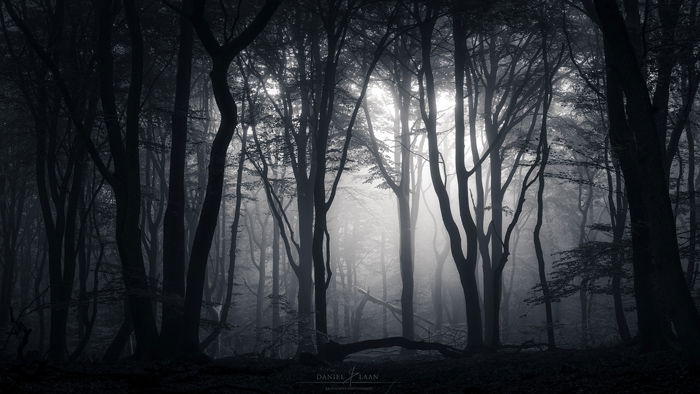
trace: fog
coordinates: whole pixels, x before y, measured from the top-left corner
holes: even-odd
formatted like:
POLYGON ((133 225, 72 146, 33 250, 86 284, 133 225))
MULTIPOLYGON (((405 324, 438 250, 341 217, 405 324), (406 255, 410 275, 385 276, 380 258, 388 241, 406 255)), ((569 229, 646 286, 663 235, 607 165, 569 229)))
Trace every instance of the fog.
POLYGON ((697 309, 697 251, 696 152, 698 68, 697 2, 617 1, 282 1, 278 0, 229 2, 108 0, 99 2, 15 1, 0 1, 0 146, 0 359, 62 365, 135 362, 230 363, 327 367, 352 362, 391 366, 395 363, 490 358, 498 364, 515 352, 553 365, 570 356, 588 366, 588 349, 611 358, 632 359, 631 350, 700 353, 700 315, 697 309))

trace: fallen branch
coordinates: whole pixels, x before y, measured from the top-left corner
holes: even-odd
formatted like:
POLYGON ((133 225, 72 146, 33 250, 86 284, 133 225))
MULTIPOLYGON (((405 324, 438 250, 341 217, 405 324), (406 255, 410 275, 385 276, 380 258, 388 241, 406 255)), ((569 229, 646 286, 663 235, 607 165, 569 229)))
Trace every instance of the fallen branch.
POLYGON ((444 344, 410 340, 403 337, 390 337, 386 338, 360 341, 346 344, 341 344, 331 341, 324 345, 319 351, 319 356, 325 360, 337 362, 341 361, 352 354, 366 350, 398 346, 406 349, 419 350, 433 350, 438 351, 444 356, 450 358, 457 358, 464 357, 466 353, 456 348, 444 344))
MULTIPOLYGON (((370 302, 380 305, 386 308, 390 311, 396 316, 396 314, 401 314, 401 308, 393 305, 386 301, 377 298, 371 295, 365 290, 361 288, 356 287, 359 293, 365 295, 370 302)), ((413 316, 418 320, 422 321, 436 327, 435 323, 427 319, 416 314, 413 316)))

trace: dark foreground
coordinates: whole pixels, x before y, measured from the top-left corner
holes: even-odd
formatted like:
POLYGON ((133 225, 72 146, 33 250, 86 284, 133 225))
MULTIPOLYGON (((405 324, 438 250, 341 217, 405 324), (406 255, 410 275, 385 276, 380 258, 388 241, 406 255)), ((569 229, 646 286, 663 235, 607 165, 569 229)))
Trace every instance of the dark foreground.
POLYGON ((573 393, 623 392, 638 393, 661 392, 700 392, 700 370, 691 366, 679 355, 671 352, 640 354, 632 346, 605 349, 507 352, 475 355, 465 359, 451 360, 419 355, 403 360, 365 357, 332 365, 302 365, 297 362, 240 357, 224 359, 205 364, 164 363, 152 364, 123 363, 118 365, 74 364, 59 367, 43 363, 19 364, 5 363, 0 366, 0 393, 121 393, 134 392, 155 393, 350 392, 404 393, 409 392, 550 392, 573 393))

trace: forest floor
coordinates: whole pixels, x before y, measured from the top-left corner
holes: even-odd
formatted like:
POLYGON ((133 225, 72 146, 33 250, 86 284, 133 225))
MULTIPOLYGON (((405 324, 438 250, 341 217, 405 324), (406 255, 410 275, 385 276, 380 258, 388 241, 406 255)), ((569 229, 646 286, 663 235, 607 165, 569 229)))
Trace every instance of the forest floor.
POLYGON ((0 363, 0 393, 97 393, 104 394, 134 392, 159 393, 334 392, 367 392, 390 393, 427 392, 433 393, 454 392, 550 392, 573 393, 625 392, 636 393, 663 392, 700 392, 700 369, 691 366, 677 353, 667 352, 640 354, 635 347, 626 346, 600 349, 505 352, 478 354, 461 359, 446 359, 420 352, 412 356, 375 356, 359 355, 342 363, 332 364, 304 365, 294 361, 239 357, 228 358, 200 364, 168 363, 145 364, 128 362, 112 365, 80 363, 57 366, 46 363, 0 363))

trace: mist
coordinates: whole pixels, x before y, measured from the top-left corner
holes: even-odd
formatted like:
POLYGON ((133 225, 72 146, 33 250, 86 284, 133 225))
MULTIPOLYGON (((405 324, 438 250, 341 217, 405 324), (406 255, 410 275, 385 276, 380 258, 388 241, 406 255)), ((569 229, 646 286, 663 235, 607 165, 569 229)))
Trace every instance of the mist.
POLYGON ((695 369, 700 348, 700 316, 697 309, 697 252, 696 153, 698 66, 697 1, 612 1, 247 1, 227 2, 110 0, 89 2, 1 1, 0 104, 0 262, 0 368, 18 391, 88 390, 69 374, 105 368, 115 373, 114 387, 104 378, 89 390, 307 391, 350 390, 354 379, 371 391, 472 390, 490 391, 688 389, 698 382, 688 375, 676 381, 669 371, 695 369), (54 366, 63 388, 25 377, 54 366), (188 387, 167 386, 184 375, 199 376, 188 387), (139 372, 158 377, 150 384, 131 386, 139 372), (518 367, 538 381, 532 387, 515 377, 518 367), (494 367, 510 371, 501 379, 490 374, 494 367), (592 359, 612 367, 600 373, 592 359), (652 371, 659 374, 655 382, 643 381, 652 371), (439 385, 424 374, 435 369, 439 385), (571 379, 562 377, 578 369, 584 372, 571 379))

